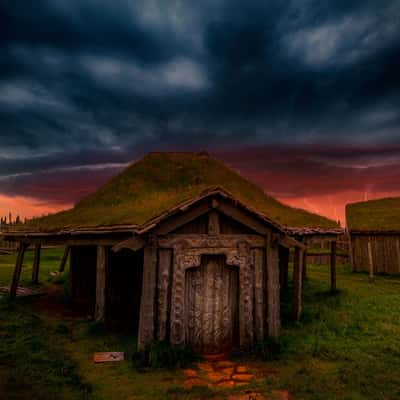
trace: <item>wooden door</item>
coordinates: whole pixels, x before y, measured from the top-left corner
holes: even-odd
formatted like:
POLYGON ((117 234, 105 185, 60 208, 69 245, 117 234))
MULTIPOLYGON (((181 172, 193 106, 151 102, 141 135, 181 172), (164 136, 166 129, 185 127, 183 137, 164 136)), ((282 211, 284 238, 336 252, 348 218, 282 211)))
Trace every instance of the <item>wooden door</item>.
POLYGON ((197 268, 191 268, 186 271, 186 284, 185 288, 186 302, 186 341, 197 351, 203 353, 217 353, 229 351, 238 343, 238 269, 225 265, 225 256, 203 256, 201 266, 197 268))

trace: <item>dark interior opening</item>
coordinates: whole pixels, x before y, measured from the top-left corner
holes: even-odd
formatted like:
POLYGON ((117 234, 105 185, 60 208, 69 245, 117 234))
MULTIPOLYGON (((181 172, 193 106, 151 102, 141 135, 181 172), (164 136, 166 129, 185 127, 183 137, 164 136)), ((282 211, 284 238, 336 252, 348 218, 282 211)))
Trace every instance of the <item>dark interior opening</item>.
POLYGON ((94 314, 96 290, 96 272, 97 250, 97 246, 71 246, 70 261, 70 271, 71 295, 73 304, 80 313, 92 316, 94 314))
POLYGON ((118 252, 109 251, 107 282, 106 307, 106 323, 109 328, 115 330, 124 331, 137 334, 139 326, 139 321, 143 273, 143 260, 144 252, 141 250, 135 252, 128 249, 123 249, 118 252))

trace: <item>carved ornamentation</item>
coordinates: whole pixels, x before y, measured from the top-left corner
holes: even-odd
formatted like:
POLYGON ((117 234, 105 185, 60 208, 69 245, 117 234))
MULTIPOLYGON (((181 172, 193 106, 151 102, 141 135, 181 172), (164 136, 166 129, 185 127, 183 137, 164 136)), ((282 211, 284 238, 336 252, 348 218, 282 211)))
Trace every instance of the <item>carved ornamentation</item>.
POLYGON ((158 283, 158 330, 157 334, 158 340, 162 341, 166 339, 166 335, 168 315, 168 303, 170 280, 170 276, 172 252, 170 249, 159 249, 159 260, 158 283))
MULTIPOLYGON (((235 246, 225 247, 220 247, 223 242, 217 238, 209 238, 205 239, 196 237, 195 246, 192 247, 193 243, 192 239, 187 239, 174 242, 174 270, 172 287, 171 310, 171 342, 174 344, 183 344, 185 341, 185 325, 187 322, 185 316, 185 281, 187 286, 189 284, 184 277, 187 269, 201 266, 201 257, 204 255, 226 255, 226 265, 239 267, 239 302, 240 346, 244 349, 248 348, 253 340, 253 308, 254 286, 254 264, 251 255, 251 245, 242 238, 234 241, 230 240, 230 244, 235 244, 235 246), (200 244, 206 247, 196 247, 200 244)), ((218 280, 218 273, 215 282, 207 282, 207 287, 214 285, 216 290, 223 290, 223 280, 218 280)), ((209 312, 215 313, 221 307, 226 307, 226 305, 219 304, 218 300, 215 305, 215 309, 209 312)), ((226 318, 221 327, 223 333, 225 331, 223 324, 228 322, 226 318)), ((186 335, 190 334, 190 327, 189 325, 186 335)), ((192 305, 189 305, 189 310, 192 310, 192 305)), ((207 332, 207 326, 203 327, 207 332)), ((195 311, 189 311, 190 314, 195 311)), ((223 314, 227 313, 226 309, 223 314)), ((207 314, 207 310, 203 311, 207 314)))
POLYGON ((234 249, 246 247, 251 248, 259 247, 262 248, 265 244, 264 240, 262 237, 255 235, 233 235, 227 234, 211 236, 204 234, 187 234, 182 239, 182 235, 169 235, 158 240, 158 246, 162 248, 174 248, 175 250, 182 251, 186 249, 200 249, 219 248, 234 249))

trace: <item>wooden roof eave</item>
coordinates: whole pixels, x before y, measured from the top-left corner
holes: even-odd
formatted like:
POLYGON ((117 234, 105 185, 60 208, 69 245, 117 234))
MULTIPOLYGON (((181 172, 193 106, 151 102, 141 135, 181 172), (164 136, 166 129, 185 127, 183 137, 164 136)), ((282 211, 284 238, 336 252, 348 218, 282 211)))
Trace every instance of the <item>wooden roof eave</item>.
POLYGON ((398 230, 394 229, 390 229, 384 230, 385 229, 379 230, 370 230, 372 229, 366 230, 355 230, 357 229, 351 230, 351 229, 348 231, 350 235, 396 235, 400 235, 400 229, 398 230))
POLYGON ((284 233, 284 228, 278 223, 274 221, 260 212, 254 209, 237 199, 231 194, 223 188, 217 187, 204 191, 201 195, 186 201, 150 220, 136 230, 136 233, 140 235, 149 232, 164 220, 180 212, 187 211, 192 206, 200 201, 213 196, 218 195, 232 202, 253 215, 274 229, 279 232, 284 233))
POLYGON ((345 234, 345 228, 305 228, 287 227, 284 228, 285 233, 291 236, 310 237, 315 236, 336 237, 345 234))
POLYGON ((97 237, 107 235, 118 233, 134 234, 136 226, 113 226, 115 227, 110 227, 86 228, 82 229, 78 228, 74 229, 65 229, 57 231, 51 232, 25 231, 21 231, 17 230, 13 231, 8 230, 6 231, 0 232, 0 236, 6 240, 17 241, 21 240, 38 239, 43 239, 43 241, 46 241, 54 239, 58 239, 64 237, 70 237, 68 238, 83 236, 93 236, 97 237))

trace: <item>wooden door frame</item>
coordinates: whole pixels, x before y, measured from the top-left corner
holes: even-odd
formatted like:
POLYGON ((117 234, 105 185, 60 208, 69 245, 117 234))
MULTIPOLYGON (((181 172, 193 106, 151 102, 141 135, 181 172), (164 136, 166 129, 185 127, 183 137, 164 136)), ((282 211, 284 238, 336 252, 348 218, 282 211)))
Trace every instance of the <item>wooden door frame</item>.
POLYGON ((203 255, 225 255, 226 259, 226 265, 237 267, 239 271, 239 340, 240 348, 244 350, 249 348, 253 342, 254 335, 253 318, 253 307, 254 285, 253 273, 254 269, 254 255, 250 243, 240 238, 236 237, 235 245, 231 247, 218 247, 218 238, 214 243, 215 247, 197 247, 196 244, 191 245, 189 239, 183 239, 175 242, 173 258, 173 278, 171 294, 170 343, 178 346, 184 344, 186 340, 185 330, 185 274, 187 269, 201 266, 201 260, 203 255))

